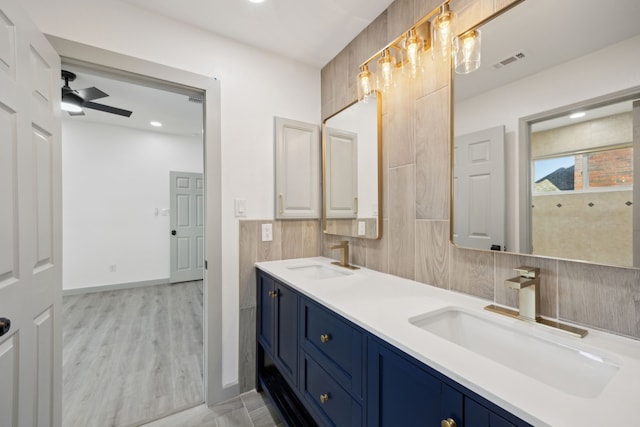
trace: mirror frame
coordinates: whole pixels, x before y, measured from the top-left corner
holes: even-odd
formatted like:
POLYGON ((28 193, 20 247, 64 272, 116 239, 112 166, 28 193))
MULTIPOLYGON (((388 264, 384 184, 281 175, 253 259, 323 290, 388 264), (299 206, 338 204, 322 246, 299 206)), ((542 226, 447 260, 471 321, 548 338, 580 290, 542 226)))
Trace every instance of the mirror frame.
MULTIPOLYGON (((327 232, 326 221, 331 219, 327 218, 326 205, 326 186, 327 180, 326 157, 326 133, 327 121, 344 111, 362 101, 356 101, 351 103, 323 120, 322 125, 322 219, 322 230, 324 234, 372 240, 377 240, 381 239, 383 232, 383 190, 382 186, 383 182, 382 178, 383 174, 383 148, 382 125, 382 93, 375 90, 376 98, 376 106, 377 156, 377 198, 378 204, 377 233, 376 237, 370 237, 354 235, 338 234, 327 232)), ((353 221, 353 219, 334 219, 338 221, 353 221)), ((368 102, 374 102, 371 98, 368 102)))

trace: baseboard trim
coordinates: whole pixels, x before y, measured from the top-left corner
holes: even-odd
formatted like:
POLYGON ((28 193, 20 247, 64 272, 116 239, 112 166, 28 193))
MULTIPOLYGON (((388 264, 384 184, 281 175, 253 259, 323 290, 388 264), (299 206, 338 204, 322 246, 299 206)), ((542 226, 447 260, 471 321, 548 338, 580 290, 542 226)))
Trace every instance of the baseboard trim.
POLYGON ((163 278, 161 279, 156 279, 144 281, 113 284, 69 289, 63 289, 62 294, 64 296, 111 291, 151 286, 166 284, 169 284, 169 278, 163 278))

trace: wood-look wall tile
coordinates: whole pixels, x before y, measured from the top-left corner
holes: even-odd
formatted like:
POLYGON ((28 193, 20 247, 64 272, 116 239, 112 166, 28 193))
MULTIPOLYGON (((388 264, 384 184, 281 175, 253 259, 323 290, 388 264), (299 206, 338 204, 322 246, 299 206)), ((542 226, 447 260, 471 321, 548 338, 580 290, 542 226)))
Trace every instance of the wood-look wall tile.
POLYGON ((353 238, 350 244, 350 263, 359 266, 366 266, 366 261, 367 239, 353 238))
POLYGON ((451 67, 451 59, 449 55, 445 58, 440 57, 434 58, 430 51, 423 55, 422 60, 424 71, 423 75, 418 78, 412 88, 413 92, 413 98, 418 99, 450 85, 452 72, 451 67))
POLYGON ((496 12, 500 11, 505 8, 510 6, 515 3, 516 3, 521 0, 494 0, 494 11, 496 12))
POLYGON ((241 220, 239 223, 239 300, 240 308, 253 307, 256 305, 255 284, 256 280, 254 264, 257 260, 257 245, 258 239, 257 222, 250 220, 241 220))
POLYGON ((557 260, 535 257, 523 256, 497 252, 495 253, 496 265, 495 273, 496 277, 495 290, 495 297, 494 301, 498 304, 509 306, 518 309, 518 292, 503 285, 506 279, 518 276, 514 269, 520 266, 525 266, 538 267, 540 270, 540 314, 549 317, 556 318, 558 314, 557 309, 558 302, 557 298, 558 292, 558 285, 557 260))
POLYGON ((559 317, 568 320, 600 328, 640 339, 640 270, 626 269, 566 261, 559 261, 559 317))
POLYGON ((257 221, 256 235, 257 241, 257 262, 277 260, 282 259, 282 221, 276 221, 266 220, 264 221, 257 221), (263 242, 261 236, 261 228, 262 224, 272 224, 273 236, 272 234, 273 240, 271 241, 263 242))
POLYGON ((492 300, 494 299, 494 253, 487 251, 464 249, 456 247, 453 251, 453 261, 451 271, 450 289, 461 292, 492 300))
POLYGON ((414 0, 414 22, 416 22, 423 17, 439 6, 442 2, 442 0, 414 0))
POLYGON ((415 158, 414 125, 416 104, 413 100, 403 96, 401 91, 387 95, 392 105, 388 113, 383 116, 383 140, 386 144, 388 148, 388 164, 391 168, 413 164, 415 163, 415 158))
POLYGON ((282 227, 282 259, 286 259, 301 258, 303 255, 303 221, 297 220, 282 221, 281 229, 282 227))
POLYGON ((494 0, 454 0, 451 5, 451 9, 457 14, 456 21, 456 32, 459 34, 476 26, 476 25, 494 14, 494 0))
POLYGON ((415 257, 416 275, 415 280, 427 284, 447 289, 449 282, 449 221, 416 220, 416 244, 415 257))
POLYGON ((302 228, 302 240, 303 242, 302 257, 314 257, 320 255, 320 239, 321 227, 320 229, 321 221, 319 220, 304 220, 302 228))
POLYGON ((388 225, 389 223, 388 219, 384 219, 381 223, 382 227, 381 231, 383 236, 380 239, 367 241, 366 256, 366 267, 370 269, 385 273, 388 273, 388 261, 389 257, 388 253, 389 231, 388 225))
POLYGON ((388 43, 400 36, 415 24, 414 0, 397 0, 390 4, 387 10, 387 37, 388 43))
POLYGON ((242 393, 254 389, 256 386, 255 382, 256 346, 256 307, 242 308, 239 315, 239 380, 239 392, 242 393))
POLYGON ((449 88, 445 87, 416 101, 415 139, 416 143, 416 219, 448 219, 449 215, 450 192, 449 187, 450 171, 449 118, 449 88))
POLYGON ((390 273, 402 277, 414 279, 415 245, 415 167, 411 165, 390 169, 389 182, 390 191, 389 222, 389 253, 393 254, 388 261, 390 273))

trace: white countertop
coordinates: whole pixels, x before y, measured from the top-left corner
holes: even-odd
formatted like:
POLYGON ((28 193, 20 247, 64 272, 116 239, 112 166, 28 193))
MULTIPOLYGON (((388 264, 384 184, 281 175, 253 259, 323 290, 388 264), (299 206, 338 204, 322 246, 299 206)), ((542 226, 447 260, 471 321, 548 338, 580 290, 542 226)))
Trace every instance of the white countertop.
POLYGON ((540 327, 483 310, 491 302, 480 298, 445 290, 413 281, 363 268, 356 270, 354 274, 326 279, 309 279, 291 267, 316 263, 330 266, 332 259, 317 257, 311 258, 256 263, 257 267, 285 283, 306 296, 320 303, 361 327, 492 402, 535 426, 574 427, 617 425, 640 426, 640 410, 635 406, 640 400, 640 341, 589 329, 588 335, 581 339, 552 332, 562 344, 604 354, 621 368, 596 397, 588 398, 571 395, 417 327, 410 323, 408 319, 424 313, 449 307, 458 307, 481 316, 489 316, 504 324, 527 328, 537 334, 540 327))

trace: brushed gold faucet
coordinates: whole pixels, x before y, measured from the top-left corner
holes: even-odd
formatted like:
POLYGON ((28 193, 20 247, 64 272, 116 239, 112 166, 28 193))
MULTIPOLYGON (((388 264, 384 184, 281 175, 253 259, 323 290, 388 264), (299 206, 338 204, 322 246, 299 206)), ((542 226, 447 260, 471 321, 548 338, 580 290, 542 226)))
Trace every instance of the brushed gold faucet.
POLYGON ((519 273, 519 276, 505 280, 505 286, 518 290, 519 308, 519 313, 518 317, 522 318, 526 320, 535 321, 540 318, 539 310, 540 304, 540 295, 539 291, 540 283, 540 269, 535 267, 522 266, 514 269, 519 273))
POLYGON ((580 338, 585 336, 589 331, 553 320, 540 317, 540 269, 536 267, 522 266, 514 269, 520 275, 515 277, 505 280, 505 286, 518 290, 518 311, 492 304, 485 307, 486 310, 511 317, 534 323, 559 330, 580 338))
POLYGON ((332 264, 338 265, 344 267, 351 269, 359 269, 357 267, 350 265, 349 260, 349 240, 343 240, 335 245, 329 246, 329 249, 341 249, 342 251, 341 261, 332 262, 332 264))

